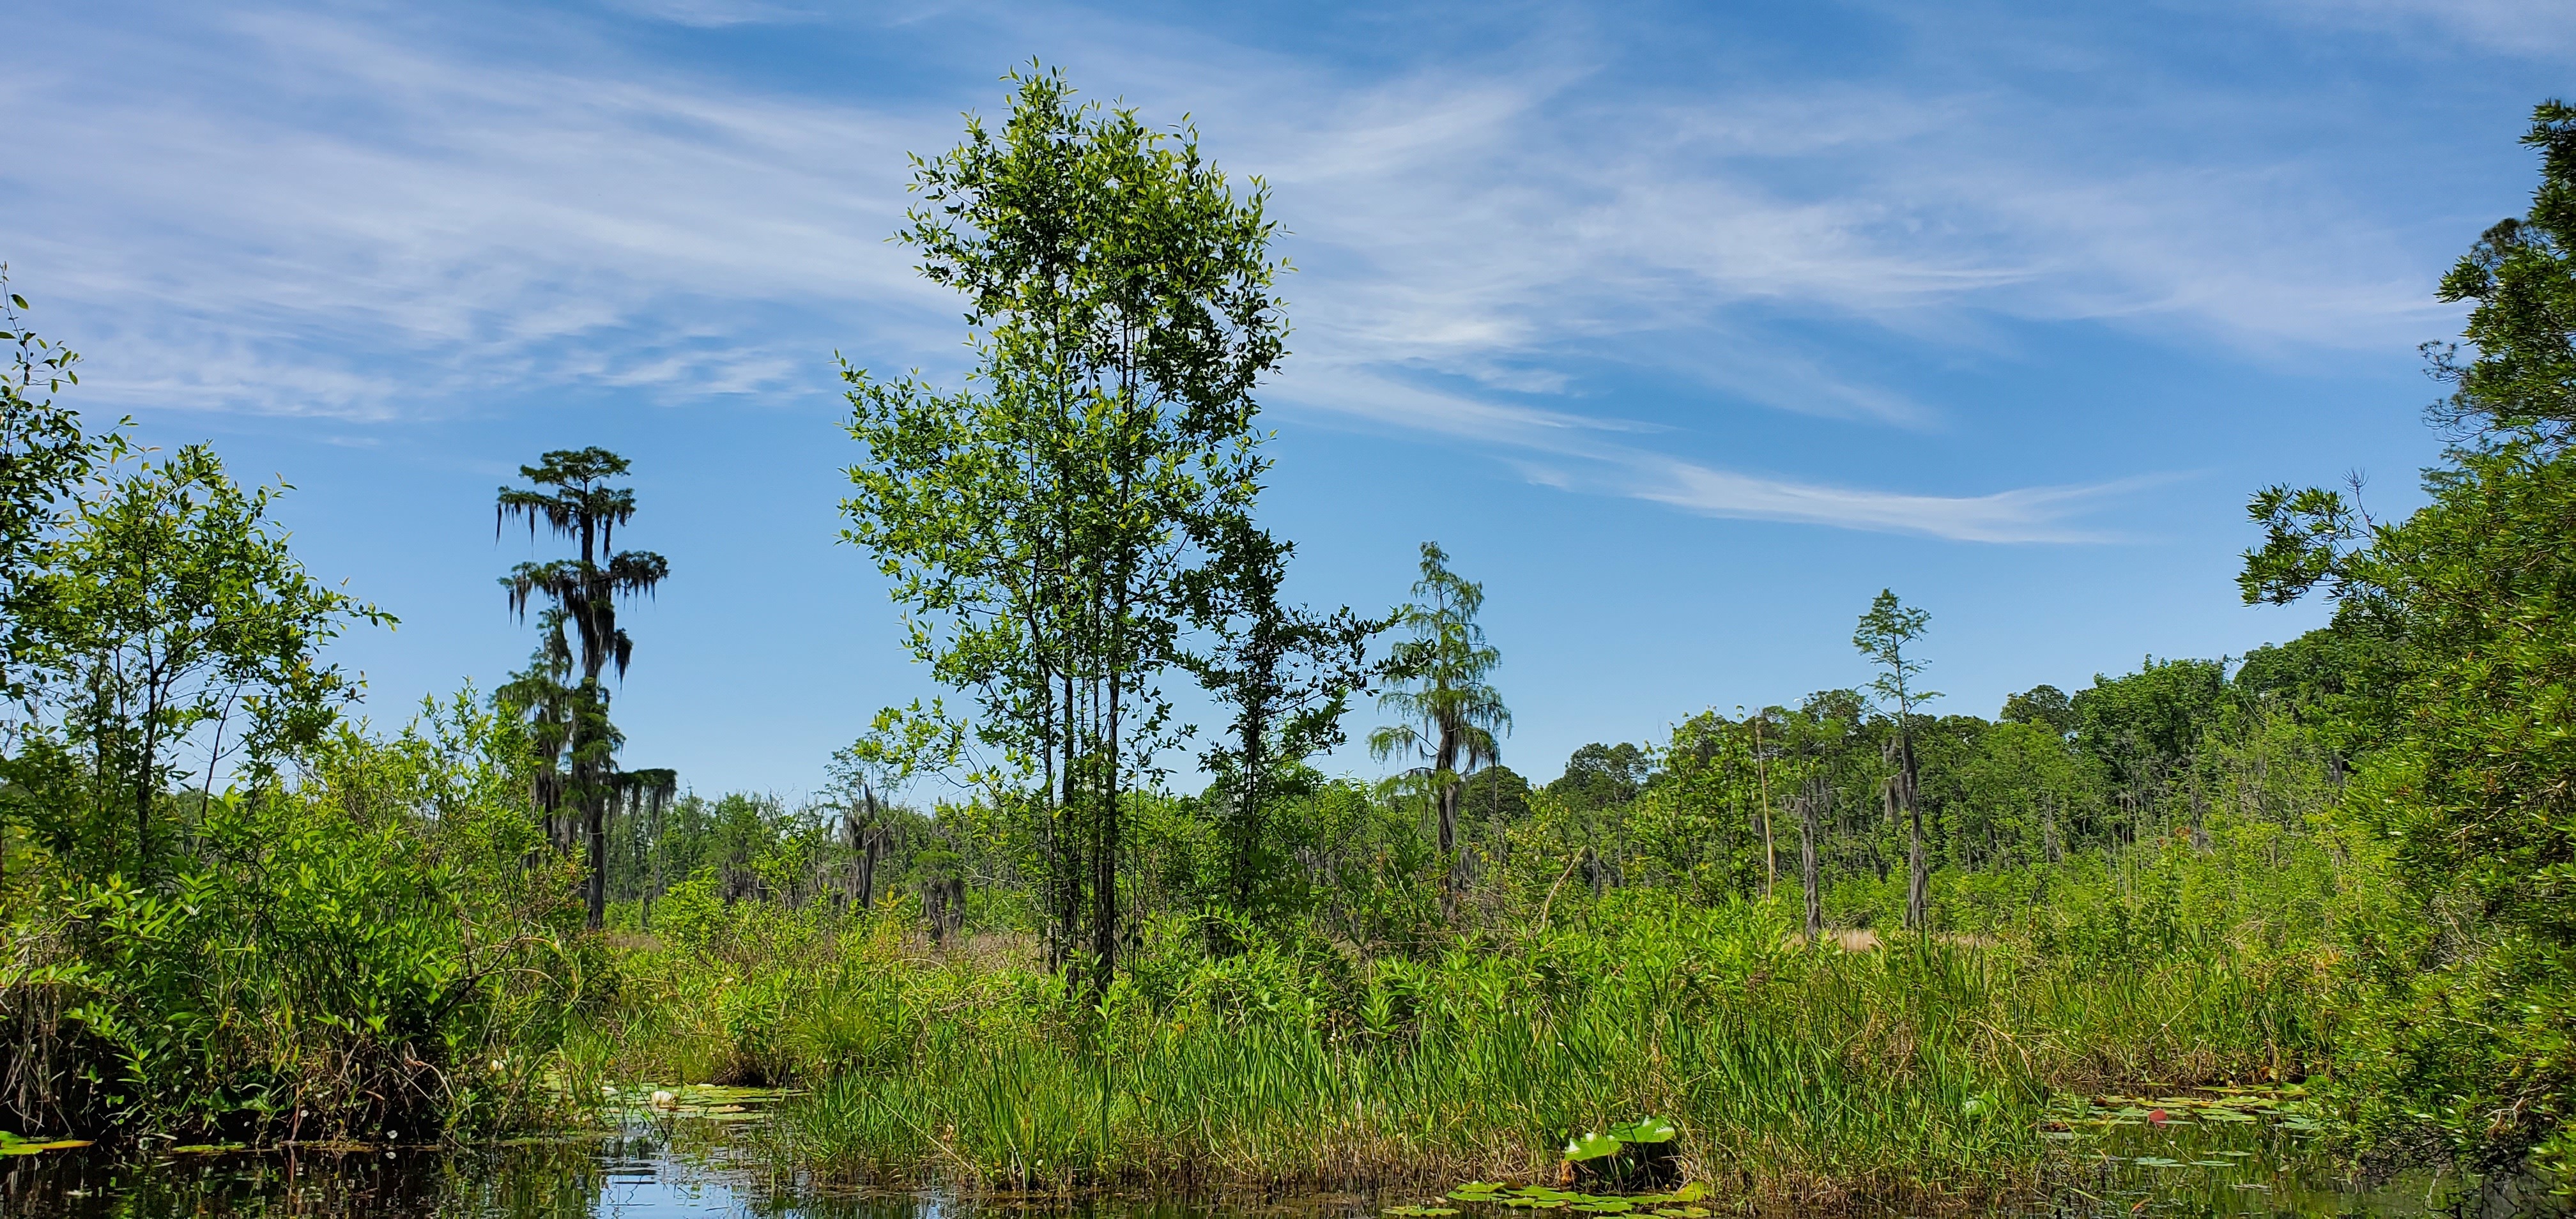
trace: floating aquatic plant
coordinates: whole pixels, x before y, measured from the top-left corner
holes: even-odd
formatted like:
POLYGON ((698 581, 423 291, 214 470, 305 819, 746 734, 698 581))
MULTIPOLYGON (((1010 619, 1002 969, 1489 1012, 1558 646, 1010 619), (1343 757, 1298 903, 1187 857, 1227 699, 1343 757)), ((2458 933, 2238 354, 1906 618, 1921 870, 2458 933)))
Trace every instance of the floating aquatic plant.
POLYGON ((47 1151, 91 1146, 91 1140, 68 1139, 58 1140, 39 1140, 25 1138, 6 1131, 0 1131, 0 1155, 30 1155, 47 1151))

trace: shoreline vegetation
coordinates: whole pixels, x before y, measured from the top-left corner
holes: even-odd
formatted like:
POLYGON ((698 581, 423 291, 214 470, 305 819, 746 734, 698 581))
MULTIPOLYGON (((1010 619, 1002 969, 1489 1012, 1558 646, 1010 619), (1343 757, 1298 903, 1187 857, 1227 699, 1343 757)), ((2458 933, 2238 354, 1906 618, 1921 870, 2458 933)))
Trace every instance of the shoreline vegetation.
POLYGON ((1570 924, 1535 935, 1470 936, 1433 957, 1362 962, 1336 944, 1263 942, 1222 957, 1204 954, 1197 929, 1178 925, 1149 936, 1136 967, 1095 1009, 1073 1004, 1027 940, 984 940, 946 950, 888 933, 864 939, 716 931, 692 945, 639 948, 629 963, 626 1015, 587 1050, 602 1078, 707 1078, 796 1085, 761 1140, 782 1165, 831 1187, 950 1186, 1059 1193, 1085 1189, 1282 1190, 1556 1181, 1568 1137, 1651 1113, 1676 1125, 1680 1171, 1735 1201, 1990 1201, 2032 1194, 2047 1168, 2050 1103, 2154 1082, 2162 1091, 2297 1081, 2324 1058, 2326 984, 2310 960, 2253 946, 2243 908, 2084 954, 2035 952, 2022 929, 1966 940, 1902 938, 1867 950, 1798 946, 1794 911, 1783 902, 1694 907, 1656 894, 1613 891, 1573 903, 1570 924))
POLYGON ((1990 719, 1935 703, 1931 614, 1886 590, 1856 616, 1851 670, 1793 704, 1688 715, 1661 741, 1587 744, 1544 784, 1503 764, 1512 720, 1479 586, 1434 542, 1406 601, 1379 616, 1285 599, 1293 546, 1255 523, 1268 465, 1254 390, 1287 356, 1264 188, 1227 180, 1189 132, 1079 100, 1059 73, 1016 72, 1010 116, 916 166, 919 202, 901 239, 969 303, 976 374, 955 389, 850 368, 848 540, 887 577, 910 651, 949 696, 878 711, 813 801, 701 792, 625 757, 611 702, 638 648, 615 612, 688 566, 611 540, 649 527, 614 452, 546 452, 494 505, 566 554, 512 568, 494 605, 536 628, 529 664, 490 695, 467 687, 388 735, 354 717, 355 684, 322 659, 336 636, 392 617, 308 575, 269 510, 202 445, 164 455, 72 413, 73 364, 3 292, 13 371, 0 385, 0 912, 0 1155, 47 1155, 78 1140, 211 1146, 471 1144, 581 1126, 657 1087, 787 1089, 746 1138, 782 1182, 1040 1192, 1418 1187, 1470 1206, 1631 1213, 1630 1186, 1713 1185, 1706 1206, 1963 1210, 2028 1200, 2064 1183, 2078 1143, 2116 1124, 2282 1120, 2357 1161, 2417 1161, 2485 1180, 2491 1212, 2561 1189, 2576 1158, 2576 811, 2576 614, 2576 455, 2576 109, 2540 106, 2527 139, 2545 162, 2531 215, 2490 229, 2440 289, 2474 306, 2461 355, 2435 356, 2453 436, 2417 513, 2381 522, 2336 491, 2260 491, 2240 591, 2248 603, 2333 598, 2333 624, 2235 658, 2169 660, 2015 695, 1990 719), (1371 712, 1378 782, 1316 769, 1371 712), (1221 720, 1178 723, 1184 681, 1221 720))

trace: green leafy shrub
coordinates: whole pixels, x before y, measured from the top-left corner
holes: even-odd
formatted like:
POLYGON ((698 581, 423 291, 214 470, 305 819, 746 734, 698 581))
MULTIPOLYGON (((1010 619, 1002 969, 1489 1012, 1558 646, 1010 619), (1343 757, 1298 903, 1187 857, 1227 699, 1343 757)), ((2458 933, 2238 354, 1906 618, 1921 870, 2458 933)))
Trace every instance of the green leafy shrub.
POLYGON ((115 873, 94 880, 49 868, 7 929, 14 957, 0 972, 0 998, 36 1068, 7 1100, 22 1127, 267 1137, 421 1137, 522 1123, 560 1106, 544 1079, 555 1047, 603 959, 579 941, 567 869, 544 865, 511 779, 510 739, 461 699, 444 717, 389 744, 346 733, 312 752, 304 782, 250 796, 219 796, 198 808, 186 850, 148 885, 115 873))

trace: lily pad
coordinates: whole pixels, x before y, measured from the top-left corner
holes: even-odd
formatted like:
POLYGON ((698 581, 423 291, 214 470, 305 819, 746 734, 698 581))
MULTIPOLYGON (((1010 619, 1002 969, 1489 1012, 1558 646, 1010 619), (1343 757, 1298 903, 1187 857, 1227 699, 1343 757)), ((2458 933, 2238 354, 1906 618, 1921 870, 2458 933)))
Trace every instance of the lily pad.
POLYGON ((1571 1139, 1563 1150, 1564 1158, 1571 1162, 1583 1162, 1615 1155, 1620 1151, 1623 1145, 1623 1140, 1613 1135, 1597 1132, 1588 1132, 1571 1139))
POLYGON ((1607 1132, 1609 1136, 1625 1143, 1654 1144, 1668 1142, 1677 1136, 1678 1130, 1670 1123, 1656 1116, 1647 1116, 1633 1122, 1611 1126, 1607 1132))

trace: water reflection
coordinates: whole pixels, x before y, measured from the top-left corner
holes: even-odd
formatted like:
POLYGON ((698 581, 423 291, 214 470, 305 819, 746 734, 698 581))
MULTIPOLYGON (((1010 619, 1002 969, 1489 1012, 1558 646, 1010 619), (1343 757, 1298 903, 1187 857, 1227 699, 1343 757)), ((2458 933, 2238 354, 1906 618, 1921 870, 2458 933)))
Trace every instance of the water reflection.
POLYGON ((2248 1117, 2227 1109, 2192 1111, 2132 1106, 2117 1110, 2091 1109, 2102 1117, 2050 1137, 2065 1140, 2045 1198, 2031 1213, 2050 1216, 2409 1216, 2442 1213, 2454 1203, 2460 1182, 2454 1177, 2423 1170, 2376 1178, 2358 1178, 2323 1152, 2313 1123, 2248 1117))
MULTIPOLYGON (((87 1217, 238 1216, 435 1216, 468 1219, 674 1219, 721 1216, 809 1219, 964 1219, 995 1210, 1085 1219, 1239 1219, 1263 1213, 1312 1219, 1353 1219, 1378 1213, 1378 1203, 1419 1199, 1349 1195, 1223 1204, 1111 1199, 1068 1207, 991 1203, 965 1205, 937 1196, 818 1196, 767 1173, 735 1137, 739 1126, 681 1121, 598 1135, 524 1141, 482 1149, 313 1150, 138 1156, 95 1148, 0 1160, 0 1205, 9 1215, 87 1217)), ((2270 1124, 2121 1120, 2071 1133, 2044 1198, 2021 1210, 2029 1219, 2155 1215, 2414 1215, 2440 1209, 2456 1184, 2423 1173, 2373 1184, 2348 1181, 2300 1133, 2270 1124)))
MULTIPOLYGON (((759 1213, 749 1196, 705 1165, 674 1154, 667 1141, 652 1135, 532 1141, 475 1150, 420 1149, 188 1154, 118 1158, 97 1150, 16 1158, 0 1171, 0 1200, 11 1214, 117 1219, 171 1216, 455 1216, 470 1219, 648 1219, 759 1213)), ((912 1214, 911 1206, 884 1207, 889 1219, 912 1214)))

